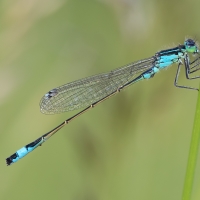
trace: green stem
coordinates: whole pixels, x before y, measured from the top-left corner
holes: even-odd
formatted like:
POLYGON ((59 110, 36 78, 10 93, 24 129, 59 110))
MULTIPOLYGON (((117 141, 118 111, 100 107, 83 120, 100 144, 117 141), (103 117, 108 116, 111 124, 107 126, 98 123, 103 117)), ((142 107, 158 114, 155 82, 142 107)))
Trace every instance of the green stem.
POLYGON ((194 177, 196 163, 198 151, 198 148, 200 140, 200 91, 199 89, 198 95, 195 117, 194 122, 192 136, 191 140, 190 149, 188 160, 186 173, 184 186, 182 200, 190 200, 191 198, 192 189, 194 177))

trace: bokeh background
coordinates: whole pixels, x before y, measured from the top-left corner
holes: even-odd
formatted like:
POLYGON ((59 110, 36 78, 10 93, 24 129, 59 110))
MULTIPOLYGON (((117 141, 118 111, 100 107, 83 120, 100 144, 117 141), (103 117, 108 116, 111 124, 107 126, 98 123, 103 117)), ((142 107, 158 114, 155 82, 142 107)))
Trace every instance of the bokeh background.
MULTIPOLYGON (((0 0, 0 6, 0 175, 0 200, 18 199, 23 200, 42 199, 103 200, 176 200, 181 198, 186 168, 197 96, 197 92, 175 88, 173 84, 177 67, 175 65, 159 74, 152 79, 135 84, 81 116, 62 129, 45 144, 18 162, 7 168, 5 158, 11 155, 18 149, 36 139, 78 111, 54 115, 44 115, 40 113, 39 102, 42 96, 52 88, 91 75, 108 71, 134 61, 149 57, 153 55, 160 50, 182 44, 189 35, 200 39, 200 0, 173 1, 141 0, 8 0, 0 0)), ((200 199, 200 163, 198 160, 192 196, 194 200, 200 199)), ((179 80, 182 85, 198 86, 198 81, 186 81, 183 70, 179 80)))

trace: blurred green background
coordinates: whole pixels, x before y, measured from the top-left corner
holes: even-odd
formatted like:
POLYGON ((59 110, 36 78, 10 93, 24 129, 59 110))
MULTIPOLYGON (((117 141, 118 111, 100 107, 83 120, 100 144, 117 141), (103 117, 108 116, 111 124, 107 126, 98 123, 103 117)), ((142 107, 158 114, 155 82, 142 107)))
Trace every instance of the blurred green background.
MULTIPOLYGON (((135 84, 77 119, 62 129, 45 144, 23 159, 7 168, 4 159, 23 146, 38 138, 78 111, 56 115, 41 115, 39 107, 39 101, 44 94, 54 87, 91 75, 108 71, 134 61, 153 56, 157 51, 184 43, 185 37, 192 36, 200 40, 200 0, 173 1, 141 0, 15 0, 0 0, 0 6, 0 143, 0 199, 6 200, 15 199, 26 200, 41 199, 104 200, 176 200, 181 198, 186 168, 197 96, 197 92, 175 88, 173 84, 177 67, 175 65, 159 74, 152 79, 135 84)), ((196 171, 192 199, 200 199, 200 163, 198 160, 196 171)), ((183 71, 180 76, 179 84, 198 86, 198 81, 186 81, 183 71)))

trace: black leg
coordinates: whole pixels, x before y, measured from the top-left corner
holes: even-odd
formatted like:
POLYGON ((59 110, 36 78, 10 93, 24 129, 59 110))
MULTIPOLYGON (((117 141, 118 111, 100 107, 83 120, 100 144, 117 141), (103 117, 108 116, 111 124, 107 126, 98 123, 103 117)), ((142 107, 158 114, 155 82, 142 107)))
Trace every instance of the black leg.
POLYGON ((199 57, 192 62, 190 64, 188 55, 186 55, 185 59, 184 57, 184 62, 185 68, 186 78, 190 80, 195 79, 196 79, 200 78, 200 76, 190 77, 188 76, 191 74, 199 70, 200 68, 199 68, 192 70, 190 69, 192 69, 199 65, 200 63, 196 63, 195 62, 200 59, 199 58, 199 57), (195 65, 191 67, 192 63, 193 65, 194 63, 196 64, 195 65))
MULTIPOLYGON (((200 57, 197 58, 193 61, 189 63, 190 67, 190 70, 194 68, 199 65, 200 65, 200 61, 200 57), (195 65, 193 67, 192 65, 195 63, 195 65), (199 62, 197 62, 198 60, 199 62)), ((200 69, 199 67, 198 69, 194 70, 196 71, 200 69)))
MULTIPOLYGON (((189 87, 187 86, 180 85, 176 84, 178 83, 178 81, 180 70, 182 63, 179 63, 178 66, 177 71, 174 82, 174 85, 179 88, 183 88, 188 89, 197 90, 198 92, 198 88, 189 87)), ((185 62, 186 77, 187 79, 188 75, 188 65, 187 67, 185 62)), ((188 61, 187 65, 189 63, 188 61)))

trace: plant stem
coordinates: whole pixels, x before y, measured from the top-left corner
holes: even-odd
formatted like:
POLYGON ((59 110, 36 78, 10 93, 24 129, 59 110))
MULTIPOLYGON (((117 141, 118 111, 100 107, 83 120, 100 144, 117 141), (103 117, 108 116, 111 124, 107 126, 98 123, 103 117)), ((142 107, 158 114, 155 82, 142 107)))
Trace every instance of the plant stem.
MULTIPOLYGON (((185 179, 183 192, 182 196, 182 200, 190 200, 191 198, 192 189, 194 178, 195 169, 197 157, 198 152, 198 148, 200 140, 200 91, 199 89, 197 103, 196 107, 196 111, 194 121, 192 136, 191 141, 189 154, 186 173, 185 179)), ((199 87, 200 89, 200 86, 199 87)))

